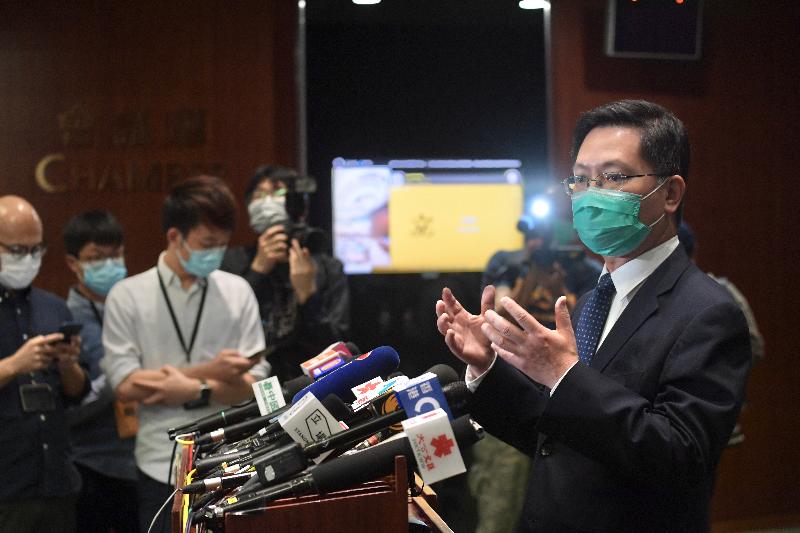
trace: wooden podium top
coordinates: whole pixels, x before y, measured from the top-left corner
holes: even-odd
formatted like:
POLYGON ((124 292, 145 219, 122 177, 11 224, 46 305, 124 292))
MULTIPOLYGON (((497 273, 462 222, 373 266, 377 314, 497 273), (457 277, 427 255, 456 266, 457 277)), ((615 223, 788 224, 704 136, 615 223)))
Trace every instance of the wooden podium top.
MULTIPOLYGON (((324 494, 307 495, 271 501, 259 510, 231 513, 225 516, 223 530, 227 533, 261 533, 266 530, 271 533, 296 532, 332 533, 372 533, 376 531, 407 533, 410 518, 425 522, 435 532, 452 532, 435 511, 436 496, 430 487, 424 487, 417 475, 413 481, 418 495, 412 497, 409 492, 407 463, 405 456, 396 456, 394 474, 349 488, 324 494)), ((183 495, 179 492, 174 499, 172 509, 172 529, 174 533, 183 533, 185 523, 182 516, 183 495)), ((182 488, 191 462, 192 446, 184 446, 181 451, 181 458, 177 486, 182 488)))

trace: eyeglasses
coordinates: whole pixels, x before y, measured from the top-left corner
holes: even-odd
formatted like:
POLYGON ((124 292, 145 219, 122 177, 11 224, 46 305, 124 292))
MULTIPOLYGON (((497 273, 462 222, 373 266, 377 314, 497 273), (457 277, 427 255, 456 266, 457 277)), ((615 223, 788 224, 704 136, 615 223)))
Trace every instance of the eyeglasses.
POLYGON ((4 248, 13 256, 18 259, 21 259, 27 255, 31 255, 35 259, 39 259, 45 254, 47 247, 45 243, 43 242, 30 246, 15 244, 7 244, 0 242, 0 246, 4 248))
POLYGON ((653 176, 660 178, 668 177, 672 174, 662 174, 652 173, 633 175, 628 175, 620 173, 602 173, 594 178, 590 178, 583 176, 570 176, 561 182, 567 195, 572 196, 574 193, 586 191, 590 182, 594 181, 597 187, 603 188, 607 182, 613 187, 620 189, 631 179, 640 177, 653 176))
POLYGON ((252 196, 252 200, 261 200, 265 198, 270 197, 278 201, 285 201, 285 198, 288 192, 286 188, 279 188, 271 192, 263 191, 264 190, 258 191, 260 190, 255 191, 252 196))

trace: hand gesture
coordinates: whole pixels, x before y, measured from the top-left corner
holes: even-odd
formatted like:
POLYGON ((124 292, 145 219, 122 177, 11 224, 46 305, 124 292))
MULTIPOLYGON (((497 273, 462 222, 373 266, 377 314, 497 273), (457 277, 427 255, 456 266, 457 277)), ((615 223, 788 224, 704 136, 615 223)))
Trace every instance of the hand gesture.
POLYGON ((258 238, 256 254, 251 264, 251 269, 257 272, 264 274, 271 272, 277 262, 285 261, 287 257, 288 243, 288 239, 283 225, 275 225, 266 229, 258 238))
POLYGON ((519 327, 492 310, 486 312, 485 321, 481 326, 481 331, 491 342, 491 348, 502 358, 535 381, 552 389, 555 384, 578 359, 575 337, 566 302, 566 297, 562 296, 556 301, 555 308, 556 330, 551 330, 541 324, 509 297, 502 298, 500 303, 519 325, 519 327))
POLYGON ((289 264, 290 282, 295 291, 300 304, 304 303, 317 291, 316 282, 317 265, 311 256, 308 248, 302 248, 297 240, 293 238, 289 252, 289 264))
POLYGON ((452 353, 465 363, 473 367, 475 376, 484 373, 489 367, 494 359, 490 346, 490 341, 483 332, 484 315, 494 307, 495 289, 491 284, 484 288, 481 299, 481 307, 480 314, 474 315, 465 310, 449 289, 444 287, 442 294, 442 299, 436 302, 437 328, 445 338, 445 342, 452 353))
POLYGON ((29 339, 9 358, 13 364, 14 374, 19 375, 29 373, 49 367, 54 359, 55 351, 54 343, 63 339, 63 334, 59 333, 55 333, 47 335, 40 335, 29 339))

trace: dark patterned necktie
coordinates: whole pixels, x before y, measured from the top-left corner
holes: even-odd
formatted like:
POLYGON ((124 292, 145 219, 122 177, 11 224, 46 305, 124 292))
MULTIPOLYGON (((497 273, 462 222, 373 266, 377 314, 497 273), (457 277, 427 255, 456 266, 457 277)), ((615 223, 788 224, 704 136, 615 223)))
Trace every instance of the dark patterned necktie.
POLYGON ((600 279, 597 286, 589 298, 581 313, 576 330, 576 339, 579 357, 582 362, 589 365, 597 348, 608 314, 616 290, 610 275, 606 272, 600 279))

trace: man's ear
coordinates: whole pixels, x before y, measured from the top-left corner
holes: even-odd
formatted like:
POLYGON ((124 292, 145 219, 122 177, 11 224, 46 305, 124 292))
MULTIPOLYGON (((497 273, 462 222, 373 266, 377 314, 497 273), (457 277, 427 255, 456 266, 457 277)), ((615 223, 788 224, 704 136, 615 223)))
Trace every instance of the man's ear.
POLYGON ((166 234, 167 242, 168 246, 172 245, 176 246, 180 244, 181 233, 176 227, 172 227, 167 230, 166 234))
POLYGON ((665 208, 667 213, 671 215, 677 212, 685 194, 686 188, 686 184, 682 176, 678 175, 674 175, 667 178, 669 181, 666 185, 666 189, 665 208))
POLYGON ((65 261, 68 268, 71 271, 80 279, 82 272, 82 268, 78 259, 71 255, 65 255, 65 261))

